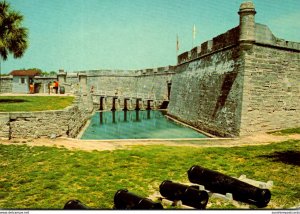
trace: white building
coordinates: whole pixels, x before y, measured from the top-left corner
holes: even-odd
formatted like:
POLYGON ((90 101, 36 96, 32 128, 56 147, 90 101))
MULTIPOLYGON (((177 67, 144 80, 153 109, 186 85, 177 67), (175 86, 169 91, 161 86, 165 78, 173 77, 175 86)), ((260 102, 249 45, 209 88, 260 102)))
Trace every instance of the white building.
POLYGON ((12 90, 13 93, 29 93, 30 91, 30 84, 33 84, 34 82, 34 76, 36 76, 40 75, 40 71, 36 70, 15 70, 10 73, 13 77, 12 90))

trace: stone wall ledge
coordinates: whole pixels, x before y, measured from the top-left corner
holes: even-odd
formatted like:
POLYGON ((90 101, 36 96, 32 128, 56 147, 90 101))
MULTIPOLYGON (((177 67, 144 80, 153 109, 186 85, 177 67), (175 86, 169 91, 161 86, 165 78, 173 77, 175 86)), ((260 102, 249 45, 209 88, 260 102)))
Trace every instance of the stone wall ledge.
POLYGON ((299 47, 287 46, 283 46, 275 44, 266 43, 260 42, 255 42, 254 45, 265 47, 273 48, 282 50, 286 50, 295 52, 300 53, 300 44, 299 42, 299 47))
MULTIPOLYGON (((185 61, 177 65, 178 66, 190 63, 191 62, 196 61, 198 60, 214 54, 220 52, 233 48, 237 46, 239 46, 239 44, 233 44, 220 49, 218 49, 214 51, 209 52, 200 56, 196 58, 190 59, 189 61, 185 61)), ((282 46, 274 44, 258 42, 256 42, 252 44, 254 45, 266 47, 278 49, 282 50, 286 50, 294 52, 300 53, 300 49, 286 46, 282 46)))
POLYGON ((211 40, 204 42, 199 46, 197 46, 193 48, 189 51, 184 52, 178 56, 178 65, 193 61, 207 55, 208 54, 212 54, 216 52, 224 50, 227 47, 233 46, 239 44, 239 36, 240 30, 239 26, 238 26, 231 29, 226 32, 215 37, 211 40))
POLYGON ((223 48, 213 51, 209 52, 198 57, 190 60, 191 61, 186 61, 182 63, 177 65, 176 67, 186 64, 190 63, 191 62, 196 61, 198 60, 206 57, 217 53, 220 52, 228 50, 236 47, 240 45, 238 44, 234 44, 227 46, 223 48))
MULTIPOLYGON (((153 72, 152 73, 148 71, 146 71, 140 74, 134 75, 130 75, 114 74, 109 75, 107 74, 87 74, 87 77, 91 78, 92 77, 129 77, 129 78, 133 77, 150 76, 155 76, 164 75, 175 74, 175 72, 173 71, 175 68, 176 67, 175 65, 173 69, 173 70, 169 70, 165 71, 153 72)), ((69 78, 68 75, 67 77, 69 78)))

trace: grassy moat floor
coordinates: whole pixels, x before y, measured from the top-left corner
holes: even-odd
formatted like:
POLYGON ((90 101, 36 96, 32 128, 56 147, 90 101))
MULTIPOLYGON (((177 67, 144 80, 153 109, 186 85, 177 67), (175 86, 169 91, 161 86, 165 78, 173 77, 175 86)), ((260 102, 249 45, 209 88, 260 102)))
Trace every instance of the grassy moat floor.
MULTIPOLYGON (((265 182, 272 180, 275 185, 271 188, 272 198, 266 209, 273 209, 299 207, 300 203, 300 142, 299 135, 296 130, 297 137, 278 136, 272 135, 270 139, 288 139, 267 144, 261 143, 254 145, 231 144, 230 147, 226 147, 226 141, 208 142, 204 141, 194 142, 180 146, 178 140, 174 145, 165 143, 157 144, 141 144, 137 141, 126 146, 116 142, 103 143, 108 149, 103 151, 94 149, 84 150, 80 149, 80 145, 88 145, 88 142, 78 140, 72 143, 79 146, 74 149, 61 146, 35 145, 30 140, 14 141, 0 143, 0 209, 62 209, 65 203, 70 199, 78 199, 88 206, 99 209, 111 209, 113 205, 113 197, 118 189, 125 188, 136 194, 147 197, 158 193, 161 182, 168 179, 177 182, 188 183, 187 170, 193 165, 199 165, 234 177, 238 177, 243 174, 252 179, 265 182), (112 149, 108 148, 108 144, 116 146, 112 149), (210 147, 200 146, 203 144, 210 147)), ((256 209, 256 207, 245 204, 239 204, 210 197, 207 209, 256 209)), ((101 141, 92 143, 101 147, 101 141)), ((58 138, 52 142, 59 142, 58 138)))
POLYGON ((73 96, 40 96, 29 95, 25 96, 0 96, 0 112, 10 112, 23 111, 27 112, 32 111, 58 110, 63 109, 68 106, 73 102, 74 98, 73 96))

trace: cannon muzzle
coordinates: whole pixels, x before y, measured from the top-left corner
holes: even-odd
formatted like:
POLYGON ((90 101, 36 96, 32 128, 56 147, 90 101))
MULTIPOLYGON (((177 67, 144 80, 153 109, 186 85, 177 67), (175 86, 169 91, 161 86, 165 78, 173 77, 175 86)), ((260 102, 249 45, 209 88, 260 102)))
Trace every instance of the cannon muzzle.
POLYGON ((151 209, 156 210, 163 209, 163 206, 159 203, 153 202, 152 200, 145 198, 139 196, 132 193, 125 189, 121 189, 117 191, 114 197, 114 208, 117 209, 123 209, 127 210, 134 209, 147 210, 151 209))
POLYGON ((267 189, 262 189, 236 179, 218 172, 214 171, 196 165, 191 167, 188 171, 188 177, 190 182, 199 184, 205 186, 205 189, 209 190, 216 193, 224 194, 228 193, 232 193, 233 199, 239 201, 247 203, 256 205, 258 207, 265 207, 269 202, 271 198, 271 192, 267 189))
POLYGON ((164 197, 171 201, 180 200, 182 201, 182 204, 198 209, 205 209, 206 206, 208 202, 208 194, 206 191, 202 191, 198 188, 194 186, 189 186, 178 183, 175 183, 171 181, 167 180, 166 180, 161 183, 161 184, 159 188, 160 190, 160 194, 164 197))
POLYGON ((63 209, 70 210, 79 210, 88 209, 92 209, 88 207, 81 202, 82 201, 76 200, 69 200, 65 205, 63 209))

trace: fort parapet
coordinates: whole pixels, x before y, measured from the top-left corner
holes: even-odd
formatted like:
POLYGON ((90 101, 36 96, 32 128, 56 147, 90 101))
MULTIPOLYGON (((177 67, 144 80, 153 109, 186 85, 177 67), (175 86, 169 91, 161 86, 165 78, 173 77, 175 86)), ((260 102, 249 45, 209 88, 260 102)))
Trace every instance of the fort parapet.
POLYGON ((275 48, 288 50, 295 51, 300 51, 300 43, 296 42, 288 41, 275 37, 272 32, 267 25, 256 23, 254 25, 253 32, 250 34, 253 35, 250 40, 245 39, 243 35, 249 33, 249 31, 243 30, 246 32, 241 32, 241 24, 245 24, 248 26, 247 22, 245 21, 236 27, 231 29, 225 33, 219 35, 210 40, 203 43, 199 46, 195 47, 189 51, 184 52, 178 56, 178 65, 192 61, 213 53, 227 49, 241 44, 242 43, 250 43, 250 45, 256 44, 257 45, 261 45, 275 48))
POLYGON ((216 135, 227 136, 239 136, 294 127, 300 127, 300 111, 298 103, 300 99, 300 74, 299 65, 300 43, 292 42, 277 38, 266 25, 255 23, 255 8, 253 2, 246 2, 241 5, 238 13, 240 17, 240 25, 208 41, 193 49, 178 56, 178 64, 176 68, 176 74, 172 79, 172 88, 168 114, 186 123, 216 135))

